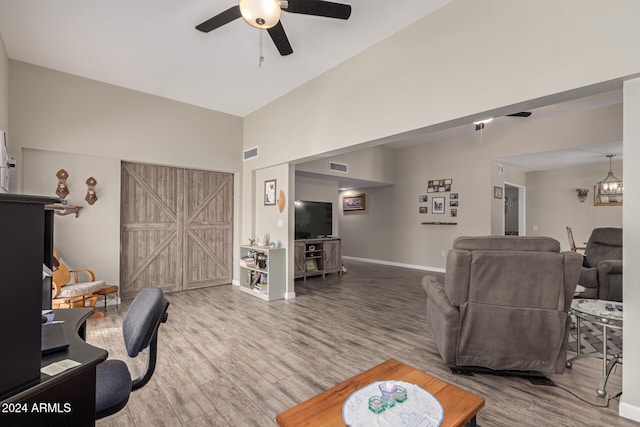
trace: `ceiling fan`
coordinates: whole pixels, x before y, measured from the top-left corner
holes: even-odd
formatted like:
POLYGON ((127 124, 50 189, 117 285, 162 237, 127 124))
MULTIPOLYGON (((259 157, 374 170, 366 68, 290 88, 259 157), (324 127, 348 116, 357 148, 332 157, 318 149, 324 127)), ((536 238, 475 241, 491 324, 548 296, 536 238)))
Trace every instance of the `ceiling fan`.
POLYGON ((197 30, 207 33, 239 18, 243 18, 248 24, 254 27, 267 30, 279 52, 283 56, 294 53, 280 20, 281 11, 340 19, 349 19, 351 12, 351 5, 335 3, 321 0, 240 0, 239 4, 228 9, 196 26, 197 30))

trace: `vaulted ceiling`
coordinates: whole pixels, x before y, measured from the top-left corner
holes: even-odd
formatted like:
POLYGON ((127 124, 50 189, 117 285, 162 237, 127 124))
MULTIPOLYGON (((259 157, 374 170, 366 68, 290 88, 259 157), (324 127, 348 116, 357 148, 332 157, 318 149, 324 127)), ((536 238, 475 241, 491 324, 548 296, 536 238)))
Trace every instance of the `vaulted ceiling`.
POLYGON ((48 68, 234 115, 245 116, 445 5, 452 0, 404 0, 400 3, 386 0, 334 0, 353 6, 350 20, 335 19, 283 12, 281 21, 294 51, 291 55, 281 57, 266 31, 257 29, 238 19, 209 33, 198 32, 194 26, 237 4, 239 0, 120 0, 98 1, 76 0, 0 0, 0 30, 10 58, 48 68), (259 66, 261 36, 264 62, 259 66))

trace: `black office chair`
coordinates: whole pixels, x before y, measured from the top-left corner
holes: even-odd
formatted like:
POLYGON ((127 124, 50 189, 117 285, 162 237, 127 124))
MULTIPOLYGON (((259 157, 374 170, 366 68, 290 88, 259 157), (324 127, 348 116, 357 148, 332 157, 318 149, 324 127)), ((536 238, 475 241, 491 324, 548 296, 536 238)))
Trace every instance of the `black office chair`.
POLYGON ((132 381, 130 372, 125 362, 121 360, 109 359, 98 365, 96 369, 96 420, 114 414, 126 406, 130 393, 146 385, 151 378, 155 369, 157 352, 157 333, 161 323, 166 322, 168 317, 167 311, 169 303, 164 297, 161 289, 150 287, 142 290, 136 297, 126 313, 123 324, 123 335, 127 352, 130 357, 137 357, 140 352, 149 347, 149 352, 146 370, 142 376, 132 381))

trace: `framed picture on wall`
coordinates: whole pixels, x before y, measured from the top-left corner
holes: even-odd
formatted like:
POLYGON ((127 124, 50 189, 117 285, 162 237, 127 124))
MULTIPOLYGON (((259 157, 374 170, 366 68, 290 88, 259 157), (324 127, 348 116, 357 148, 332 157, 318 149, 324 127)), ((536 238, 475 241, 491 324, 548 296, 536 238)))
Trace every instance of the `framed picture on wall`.
POLYGON ((343 195, 343 211, 361 210, 365 210, 365 194, 357 194, 353 195, 343 195))
POLYGON ((433 197, 432 200, 432 213, 435 214, 444 214, 445 208, 445 198, 443 197, 433 197))
POLYGON ((501 199, 503 198, 503 188, 498 186, 494 186, 494 198, 501 199))
POLYGON ((264 186, 264 205, 276 205, 276 180, 274 179, 265 181, 264 186))

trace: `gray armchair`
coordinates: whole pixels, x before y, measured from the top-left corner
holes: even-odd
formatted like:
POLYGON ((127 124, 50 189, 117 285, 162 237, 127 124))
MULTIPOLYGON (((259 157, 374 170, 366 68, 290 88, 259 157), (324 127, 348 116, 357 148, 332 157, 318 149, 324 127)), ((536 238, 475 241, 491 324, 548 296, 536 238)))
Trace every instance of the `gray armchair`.
POLYGON ((578 281, 585 289, 579 296, 583 297, 622 302, 622 228, 614 228, 608 227, 594 229, 586 246, 585 257, 578 281))
POLYGON ((568 313, 576 286, 582 259, 582 255, 572 252, 561 252, 558 240, 545 237, 514 237, 488 236, 484 237, 458 237, 448 254, 444 282, 437 276, 428 275, 423 278, 422 285, 427 295, 427 321, 442 359, 450 366, 463 367, 478 367, 502 371, 531 371, 551 373, 564 373, 568 336, 571 323, 568 313))

